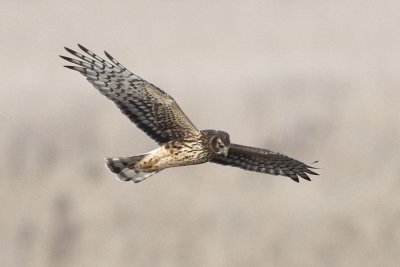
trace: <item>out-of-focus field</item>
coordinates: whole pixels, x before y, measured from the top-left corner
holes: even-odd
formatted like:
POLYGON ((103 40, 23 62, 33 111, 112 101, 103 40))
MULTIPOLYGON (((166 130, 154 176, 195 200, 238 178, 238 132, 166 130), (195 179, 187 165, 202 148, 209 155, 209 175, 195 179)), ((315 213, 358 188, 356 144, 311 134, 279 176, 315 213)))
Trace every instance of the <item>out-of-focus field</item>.
POLYGON ((0 266, 399 266, 400 253, 400 1, 263 1, 3 1, 0 19, 1 48, 0 111, 0 266), (57 56, 64 53, 63 46, 75 48, 78 41, 100 54, 105 49, 136 73, 162 88, 175 98, 199 129, 212 128, 229 131, 233 142, 262 147, 282 152, 306 162, 318 161, 320 176, 297 184, 286 178, 247 172, 237 169, 210 164, 166 170, 139 184, 120 182, 104 168, 104 157, 139 154, 155 148, 155 143, 133 125, 80 75, 61 67, 65 63, 57 56))

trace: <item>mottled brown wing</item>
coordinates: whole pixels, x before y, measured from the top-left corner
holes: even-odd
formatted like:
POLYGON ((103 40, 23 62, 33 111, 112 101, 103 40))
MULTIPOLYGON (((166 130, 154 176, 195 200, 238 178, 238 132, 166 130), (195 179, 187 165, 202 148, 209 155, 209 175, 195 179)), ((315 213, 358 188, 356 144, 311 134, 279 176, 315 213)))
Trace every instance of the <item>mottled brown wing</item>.
POLYGON ((299 182, 299 177, 300 177, 310 181, 309 174, 318 175, 318 174, 309 169, 316 169, 299 161, 282 154, 277 153, 269 150, 251 147, 235 144, 231 144, 227 157, 220 155, 210 161, 212 162, 224 165, 228 165, 241 168, 246 170, 276 175, 289 176, 293 181, 299 182))
POLYGON ((105 53, 108 58, 111 62, 106 61, 81 45, 77 45, 88 55, 83 55, 68 48, 64 48, 69 52, 81 60, 62 56, 60 57, 79 66, 64 66, 77 71, 84 75, 91 84, 102 94, 113 101, 124 114, 150 137, 160 144, 170 141, 188 136, 200 134, 198 130, 186 116, 172 97, 152 84, 133 74, 106 52, 105 53))

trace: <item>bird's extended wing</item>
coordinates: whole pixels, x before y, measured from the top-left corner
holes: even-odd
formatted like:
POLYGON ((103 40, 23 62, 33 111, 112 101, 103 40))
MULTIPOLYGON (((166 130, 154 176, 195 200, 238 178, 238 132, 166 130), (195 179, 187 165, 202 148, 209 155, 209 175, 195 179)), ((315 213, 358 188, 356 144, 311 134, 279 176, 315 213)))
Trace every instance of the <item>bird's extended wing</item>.
POLYGON ((316 169, 299 161, 282 154, 277 153, 269 150, 251 147, 235 144, 231 144, 227 157, 220 155, 210 161, 212 162, 224 165, 228 165, 241 168, 246 170, 276 175, 289 176, 293 181, 299 182, 299 177, 310 180, 309 175, 318 175, 318 174, 309 169, 316 169))
POLYGON ((77 65, 66 67, 77 71, 84 75, 91 84, 102 94, 113 101, 124 114, 150 137, 160 144, 176 139, 179 139, 192 134, 197 135, 199 131, 186 116, 172 97, 152 84, 133 74, 123 66, 109 54, 105 52, 110 62, 103 59, 81 45, 77 45, 88 55, 84 55, 68 48, 64 48, 69 52, 79 59, 62 56, 59 57, 77 65))

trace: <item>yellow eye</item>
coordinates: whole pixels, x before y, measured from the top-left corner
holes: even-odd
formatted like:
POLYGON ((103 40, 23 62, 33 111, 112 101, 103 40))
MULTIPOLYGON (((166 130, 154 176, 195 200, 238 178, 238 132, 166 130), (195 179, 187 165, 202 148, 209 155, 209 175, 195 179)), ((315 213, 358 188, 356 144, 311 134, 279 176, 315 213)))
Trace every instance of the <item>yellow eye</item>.
POLYGON ((221 148, 225 147, 224 146, 224 143, 223 145, 222 141, 219 141, 218 143, 218 147, 221 148))

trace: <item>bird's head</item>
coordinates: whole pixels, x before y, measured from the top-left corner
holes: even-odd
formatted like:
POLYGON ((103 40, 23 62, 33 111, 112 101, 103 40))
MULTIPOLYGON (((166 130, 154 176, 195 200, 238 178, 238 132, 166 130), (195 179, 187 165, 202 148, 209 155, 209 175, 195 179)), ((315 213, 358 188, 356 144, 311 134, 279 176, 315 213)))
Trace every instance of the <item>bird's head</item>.
POLYGON ((210 142, 211 148, 211 150, 215 153, 219 155, 222 155, 227 156, 229 149, 230 145, 230 141, 229 134, 225 132, 221 131, 217 131, 213 137, 211 139, 211 144, 210 142))

